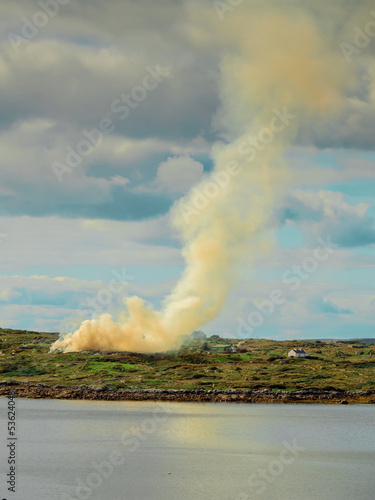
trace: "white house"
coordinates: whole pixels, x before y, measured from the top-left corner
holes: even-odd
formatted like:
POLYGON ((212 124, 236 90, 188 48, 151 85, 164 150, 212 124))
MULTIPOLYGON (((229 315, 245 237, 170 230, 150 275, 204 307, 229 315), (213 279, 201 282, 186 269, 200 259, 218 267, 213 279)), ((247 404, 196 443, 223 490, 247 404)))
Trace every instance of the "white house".
POLYGON ((305 350, 301 349, 293 349, 288 353, 288 357, 298 357, 302 358, 303 357, 309 357, 309 355, 305 350))

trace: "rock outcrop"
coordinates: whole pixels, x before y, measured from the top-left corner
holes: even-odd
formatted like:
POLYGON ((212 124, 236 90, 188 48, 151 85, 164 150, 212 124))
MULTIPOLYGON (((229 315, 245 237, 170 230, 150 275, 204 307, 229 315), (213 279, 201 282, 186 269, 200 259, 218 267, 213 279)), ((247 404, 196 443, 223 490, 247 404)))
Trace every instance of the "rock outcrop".
POLYGON ((13 390, 17 398, 46 399, 102 400, 111 401, 120 401, 124 400, 139 401, 153 400, 162 401, 195 402, 225 402, 248 403, 290 403, 327 404, 375 404, 375 391, 366 391, 350 392, 346 391, 310 389, 291 391, 273 391, 269 389, 255 390, 232 389, 228 390, 212 390, 156 389, 115 389, 104 386, 86 385, 68 386, 24 383, 14 382, 0 382, 0 395, 5 397, 13 390))

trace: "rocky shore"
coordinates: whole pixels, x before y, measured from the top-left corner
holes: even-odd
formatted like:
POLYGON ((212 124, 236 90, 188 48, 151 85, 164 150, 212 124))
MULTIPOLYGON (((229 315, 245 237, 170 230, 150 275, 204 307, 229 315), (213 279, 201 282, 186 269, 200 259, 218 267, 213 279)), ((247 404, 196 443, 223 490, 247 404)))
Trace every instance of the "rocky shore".
POLYGON ((240 389, 224 390, 205 390, 141 389, 115 389, 104 386, 82 385, 72 386, 37 384, 13 382, 0 382, 0 396, 6 397, 10 392, 14 392, 17 398, 45 399, 94 400, 117 401, 166 401, 189 402, 224 402, 247 403, 280 403, 339 404, 375 404, 375 391, 367 391, 351 392, 345 391, 310 389, 291 391, 284 391, 280 390, 274 391, 268 389, 256 390, 244 390, 240 389))

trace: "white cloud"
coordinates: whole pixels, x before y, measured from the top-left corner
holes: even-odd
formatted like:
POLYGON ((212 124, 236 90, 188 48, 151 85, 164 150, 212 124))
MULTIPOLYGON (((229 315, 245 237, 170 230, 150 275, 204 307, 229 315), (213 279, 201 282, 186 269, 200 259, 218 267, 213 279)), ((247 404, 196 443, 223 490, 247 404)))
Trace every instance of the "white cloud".
POLYGON ((158 168, 156 181, 159 186, 173 193, 186 193, 189 189, 200 181, 204 174, 204 168, 202 164, 194 160, 188 155, 171 157, 166 160, 167 161, 161 163, 158 168))
POLYGON ((288 164, 292 170, 292 182, 294 187, 310 186, 324 186, 324 185, 338 182, 342 183, 357 179, 375 179, 375 161, 368 158, 363 157, 360 152, 345 152, 327 148, 324 152, 314 147, 292 147, 287 156, 288 160, 288 164), (324 160, 319 156, 324 154, 324 160))
POLYGON ((31 266, 73 266, 77 265, 123 267, 131 265, 145 265, 149 266, 168 265, 181 265, 183 261, 178 248, 174 248, 170 245, 167 219, 163 218, 137 222, 106 221, 100 220, 70 219, 55 217, 35 218, 27 216, 20 217, 0 217, 0 231, 9 235, 0 247, 1 251, 0 269, 4 272, 15 272, 27 269, 31 266))
POLYGON ((117 283, 116 288, 120 292, 111 294, 109 304, 100 303, 100 290, 109 290, 109 281, 113 278, 114 274, 108 273, 108 281, 102 280, 92 281, 67 277, 52 278, 38 275, 28 276, 0 276, 0 310, 2 327, 19 328, 30 328, 36 330, 71 331, 79 326, 84 319, 90 319, 97 314, 108 312, 116 316, 124 307, 124 300, 127 296, 135 294, 143 296, 146 300, 159 302, 166 293, 170 291, 174 283, 168 280, 154 284, 135 284, 131 282, 126 282, 121 289, 117 283), (97 308, 91 305, 96 304, 97 308))
POLYGON ((17 298, 21 297, 22 294, 9 288, 7 289, 5 289, 1 290, 0 295, 0 302, 11 302, 17 298))
POLYGON ((375 227, 374 220, 366 215, 370 204, 362 203, 352 205, 347 201, 349 197, 340 192, 336 192, 321 190, 317 192, 305 190, 294 190, 289 199, 284 209, 284 218, 299 225, 302 229, 309 240, 314 241, 319 236, 327 239, 331 239, 334 244, 345 247, 357 247, 375 244, 375 227))

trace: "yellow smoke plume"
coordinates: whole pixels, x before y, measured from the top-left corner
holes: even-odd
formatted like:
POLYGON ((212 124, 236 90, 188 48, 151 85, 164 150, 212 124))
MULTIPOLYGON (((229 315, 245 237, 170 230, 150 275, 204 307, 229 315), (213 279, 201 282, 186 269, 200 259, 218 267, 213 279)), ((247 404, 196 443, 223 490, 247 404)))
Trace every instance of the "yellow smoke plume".
POLYGON ((347 66, 337 46, 335 51, 331 35, 319 30, 315 16, 302 8, 265 8, 258 2, 253 10, 243 4, 228 14, 222 23, 217 19, 214 12, 195 3, 190 4, 188 11, 191 22, 187 32, 192 44, 205 50, 218 50, 221 54, 222 83, 221 87, 222 109, 216 120, 227 126, 226 137, 231 139, 229 143, 215 145, 212 154, 216 164, 210 178, 204 180, 174 206, 172 213, 173 223, 179 230, 184 242, 183 255, 186 261, 186 269, 176 287, 164 301, 160 313, 147 306, 141 298, 134 296, 126 299, 126 311, 121 313, 121 321, 117 322, 108 314, 103 314, 98 320, 84 321, 79 329, 53 344, 52 348, 68 352, 86 350, 113 351, 160 352, 178 347, 190 332, 217 317, 224 305, 228 294, 238 281, 237 268, 239 263, 251 264, 272 246, 265 230, 270 227, 275 207, 284 194, 289 182, 289 171, 282 158, 284 152, 290 145, 301 123, 305 124, 316 114, 322 115, 336 110, 340 104, 343 84, 348 80, 347 66), (204 208, 197 209, 196 201, 202 194, 210 199, 204 208), (223 179, 223 188, 218 184, 217 179, 223 179))

